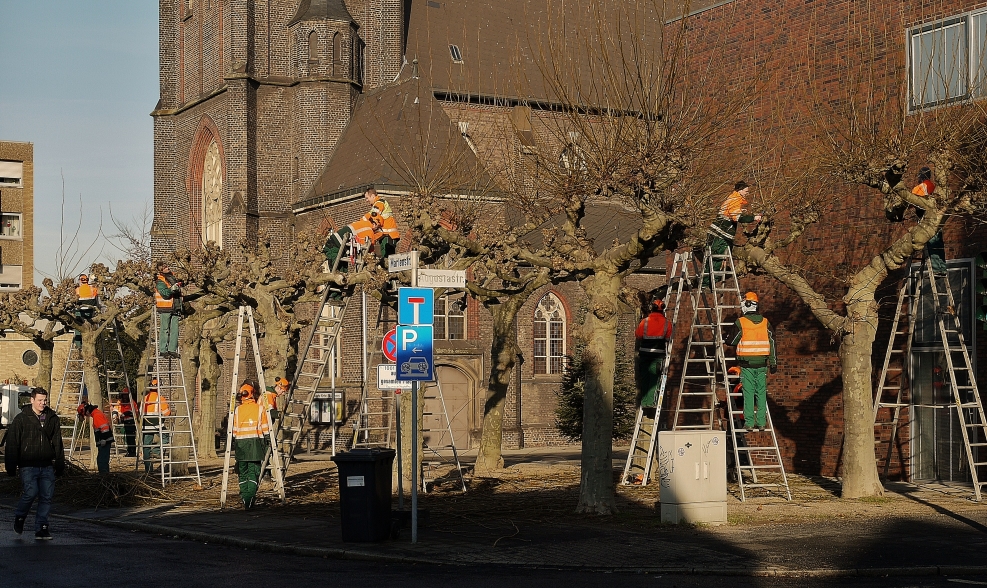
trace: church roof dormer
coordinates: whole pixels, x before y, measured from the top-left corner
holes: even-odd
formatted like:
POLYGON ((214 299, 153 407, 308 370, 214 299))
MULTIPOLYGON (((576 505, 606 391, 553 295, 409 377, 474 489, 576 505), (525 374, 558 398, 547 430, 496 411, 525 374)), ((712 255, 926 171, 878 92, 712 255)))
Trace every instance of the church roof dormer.
POLYGON ((342 0, 300 0, 296 13, 287 26, 291 26, 299 22, 304 21, 332 20, 344 22, 350 24, 355 22, 353 18, 345 6, 342 0))

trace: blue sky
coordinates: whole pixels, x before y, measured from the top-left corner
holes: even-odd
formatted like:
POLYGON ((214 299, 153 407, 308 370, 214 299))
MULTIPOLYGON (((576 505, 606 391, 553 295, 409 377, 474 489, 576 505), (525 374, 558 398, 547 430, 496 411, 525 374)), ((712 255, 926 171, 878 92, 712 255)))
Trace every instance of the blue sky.
MULTIPOLYGON (((111 206, 114 216, 128 221, 141 213, 153 200, 153 120, 149 115, 158 99, 158 3, 150 0, 100 0, 96 2, 73 0, 0 0, 0 139, 34 142, 35 174, 35 256, 37 269, 52 275, 56 268, 62 195, 62 174, 65 182, 66 224, 73 232, 79 220, 80 198, 82 203, 82 241, 89 242, 99 237, 100 216, 105 234, 115 233, 109 214, 111 206)), ((119 255, 113 248, 100 245, 80 265, 95 261, 107 262, 119 255)), ((35 279, 38 284, 41 277, 36 270, 35 279)))

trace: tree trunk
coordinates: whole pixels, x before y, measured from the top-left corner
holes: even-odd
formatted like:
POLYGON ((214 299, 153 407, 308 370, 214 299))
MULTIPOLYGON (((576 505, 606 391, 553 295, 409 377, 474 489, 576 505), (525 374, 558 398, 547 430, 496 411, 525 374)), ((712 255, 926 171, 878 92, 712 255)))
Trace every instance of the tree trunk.
POLYGON ((516 333, 514 329, 514 320, 524 299, 515 296, 508 298, 505 302, 492 306, 490 310, 493 318, 493 337, 491 347, 491 366, 483 413, 481 440, 473 475, 481 476, 488 475, 504 467, 502 451, 504 409, 510 382, 517 355, 516 333))
POLYGON ((81 349, 84 368, 84 384, 87 391, 89 403, 97 406, 100 410, 104 410, 104 400, 99 375, 100 363, 97 351, 97 343, 101 330, 89 328, 81 329, 82 337, 81 349))
POLYGON ((873 411, 872 370, 872 352, 877 326, 877 306, 874 299, 848 305, 848 317, 860 317, 852 322, 852 331, 843 337, 839 350, 842 370, 844 434, 842 468, 842 498, 852 498, 883 495, 883 487, 879 479, 876 459, 873 411))
POLYGON ((273 385, 275 377, 286 377, 289 340, 289 335, 283 331, 282 324, 275 311, 273 294, 265 291, 259 291, 254 294, 258 305, 255 311, 255 315, 258 329, 263 328, 263 338, 258 335, 261 348, 262 361, 266 364, 264 368, 264 375, 267 385, 273 385))
POLYGON ((216 418, 216 405, 219 392, 219 379, 221 375, 221 369, 218 362, 218 354, 211 340, 201 337, 199 347, 200 407, 197 417, 196 437, 199 441, 199 452, 202 457, 212 458, 217 457, 215 446, 216 418))
POLYGON ((586 312, 583 333, 586 343, 583 360, 586 371, 586 379, 584 385, 584 406, 581 463, 581 483, 577 512, 608 515, 616 513, 612 459, 613 397, 617 319, 616 301, 619 295, 620 281, 618 276, 599 272, 594 276, 585 280, 582 285, 590 301, 590 312, 586 312))
POLYGON ((37 373, 34 379, 34 386, 43 388, 51 393, 51 382, 53 367, 54 340, 45 338, 35 338, 34 343, 38 346, 39 352, 39 360, 37 369, 37 373))

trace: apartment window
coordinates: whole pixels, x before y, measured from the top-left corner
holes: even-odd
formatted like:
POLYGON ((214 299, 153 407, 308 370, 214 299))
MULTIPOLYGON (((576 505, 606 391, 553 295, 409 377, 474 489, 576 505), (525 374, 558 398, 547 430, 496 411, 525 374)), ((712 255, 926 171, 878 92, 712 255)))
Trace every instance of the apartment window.
POLYGON ((967 18, 961 18, 937 23, 913 30, 910 36, 911 70, 911 102, 913 108, 931 106, 967 97, 969 88, 968 78, 969 64, 967 18))
POLYGON ((0 216, 0 237, 6 238, 21 239, 22 237, 22 228, 21 215, 14 213, 2 213, 0 216))
POLYGON ((539 302, 536 308, 533 326, 533 347, 534 375, 558 374, 562 372, 563 362, 565 354, 566 324, 565 310, 560 299, 554 293, 548 293, 539 302))
POLYGON ((466 298, 465 293, 460 292, 441 296, 435 300, 433 315, 434 313, 434 338, 438 340, 466 340, 466 298))
POLYGON ((20 289, 22 285, 22 266, 18 265, 11 265, 5 264, 0 267, 0 291, 7 291, 20 289))
POLYGON ((0 160, 0 187, 23 187, 23 162, 17 161, 10 161, 0 160))

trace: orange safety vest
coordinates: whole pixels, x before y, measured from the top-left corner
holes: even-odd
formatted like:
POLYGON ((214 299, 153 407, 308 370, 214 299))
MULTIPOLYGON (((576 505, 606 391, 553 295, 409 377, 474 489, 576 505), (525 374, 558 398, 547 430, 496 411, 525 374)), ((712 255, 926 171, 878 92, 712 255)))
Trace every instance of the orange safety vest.
POLYGON ((375 231, 373 223, 369 220, 365 219, 361 219, 349 225, 355 240, 363 247, 369 240, 371 242, 375 240, 375 231))
POLYGON ((110 429, 109 421, 102 411, 97 408, 91 412, 92 424, 93 428, 104 433, 108 433, 110 429))
POLYGON ((376 235, 375 240, 383 236, 387 236, 395 240, 400 238, 396 220, 389 205, 385 200, 381 198, 376 201, 372 206, 371 211, 364 215, 363 219, 371 222, 374 226, 376 235))
POLYGON ((166 399, 157 392, 155 391, 149 391, 144 398, 144 412, 145 416, 157 416, 160 414, 163 416, 170 416, 171 414, 170 407, 166 399))
POLYGON ((234 425, 233 436, 238 440, 243 440, 255 438, 261 438, 269 434, 270 429, 268 421, 267 413, 262 410, 262 407, 251 398, 247 398, 236 409, 234 415, 234 425))
POLYGON ((770 343, 768 331, 768 323, 767 319, 763 319, 760 323, 755 323, 743 316, 739 319, 742 331, 741 340, 737 347, 737 356, 766 356, 770 355, 770 343))
POLYGON ((265 398, 269 409, 277 409, 277 394, 273 392, 264 392, 265 398))
MULTIPOLYGON (((174 306, 174 297, 166 299, 161 294, 156 285, 155 284, 154 295, 156 308, 162 310, 171 310, 174 306)), ((157 274, 157 280, 164 282, 169 291, 173 285, 163 274, 157 274)))
POLYGON ((929 180, 925 180, 920 183, 913 188, 912 193, 920 197, 926 197, 932 194, 935 191, 936 185, 930 178, 929 180))
POLYGON ((671 324, 661 313, 654 312, 645 317, 638 326, 638 338, 641 339, 638 351, 646 353, 665 353, 666 349, 666 342, 671 336, 672 329, 671 324), (659 315, 653 322, 652 315, 659 315))
POLYGON ((734 222, 738 222, 744 207, 748 204, 748 200, 738 192, 734 190, 723 203, 719 211, 719 215, 734 222))
POLYGON ((89 304, 94 304, 98 297, 98 289, 89 284, 81 284, 75 289, 80 303, 89 304))

